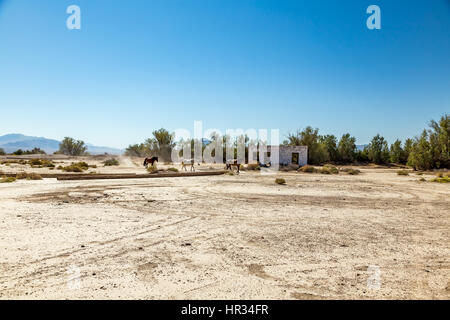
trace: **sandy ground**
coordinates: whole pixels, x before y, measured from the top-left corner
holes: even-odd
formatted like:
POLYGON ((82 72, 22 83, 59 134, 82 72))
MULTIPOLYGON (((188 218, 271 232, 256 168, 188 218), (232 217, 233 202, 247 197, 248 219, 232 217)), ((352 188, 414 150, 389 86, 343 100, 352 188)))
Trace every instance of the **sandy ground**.
MULTIPOLYGON (((247 171, 233 176, 84 181, 58 181, 51 179, 0 184, 0 299, 22 298, 29 299, 316 299, 450 299, 450 185, 419 181, 418 175, 398 176, 393 169, 361 169, 363 173, 357 176, 286 173, 269 176, 247 171), (287 185, 281 186, 274 183, 275 177, 285 177, 287 185)), ((139 163, 124 160, 121 167, 93 169, 99 172, 144 172, 139 163)), ((2 171, 23 169, 10 165, 0 167, 2 171)))

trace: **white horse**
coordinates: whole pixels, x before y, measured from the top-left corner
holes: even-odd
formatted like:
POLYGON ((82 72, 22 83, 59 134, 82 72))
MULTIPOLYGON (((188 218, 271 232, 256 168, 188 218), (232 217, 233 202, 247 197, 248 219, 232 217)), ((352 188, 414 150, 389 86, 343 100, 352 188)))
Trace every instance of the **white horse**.
POLYGON ((193 159, 183 159, 181 162, 182 166, 182 170, 184 167, 185 171, 187 171, 186 167, 189 166, 190 166, 190 171, 194 171, 195 173, 195 166, 194 168, 195 160, 193 159))

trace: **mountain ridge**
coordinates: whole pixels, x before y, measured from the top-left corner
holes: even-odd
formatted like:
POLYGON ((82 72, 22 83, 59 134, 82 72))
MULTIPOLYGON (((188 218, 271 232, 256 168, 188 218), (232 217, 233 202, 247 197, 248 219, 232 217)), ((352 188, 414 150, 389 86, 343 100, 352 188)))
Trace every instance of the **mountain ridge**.
MULTIPOLYGON (((53 139, 49 139, 44 137, 30 136, 25 135, 18 133, 9 133, 11 134, 0 135, 0 148, 4 149, 5 152, 10 153, 15 151, 19 149, 26 150, 31 150, 34 148, 39 148, 50 154, 58 150, 59 148, 60 141, 53 139)), ((88 152, 92 154, 102 154, 106 153, 113 154, 119 154, 123 153, 123 150, 115 148, 104 146, 95 146, 91 144, 86 144, 88 148, 88 152)))

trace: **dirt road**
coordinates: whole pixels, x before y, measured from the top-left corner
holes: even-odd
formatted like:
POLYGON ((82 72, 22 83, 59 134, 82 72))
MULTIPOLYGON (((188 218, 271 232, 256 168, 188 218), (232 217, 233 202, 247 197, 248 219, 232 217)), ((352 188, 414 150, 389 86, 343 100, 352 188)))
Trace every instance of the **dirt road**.
POLYGON ((392 298, 397 299, 450 299, 450 190, 449 185, 418 181, 418 176, 397 176, 395 170, 364 170, 359 176, 286 173, 276 175, 287 180, 286 186, 274 184, 275 176, 266 176, 253 172, 243 172, 238 176, 223 176, 132 180, 62 181, 47 179, 40 181, 22 181, 0 185, 0 299, 18 298, 73 299, 320 299, 392 298))

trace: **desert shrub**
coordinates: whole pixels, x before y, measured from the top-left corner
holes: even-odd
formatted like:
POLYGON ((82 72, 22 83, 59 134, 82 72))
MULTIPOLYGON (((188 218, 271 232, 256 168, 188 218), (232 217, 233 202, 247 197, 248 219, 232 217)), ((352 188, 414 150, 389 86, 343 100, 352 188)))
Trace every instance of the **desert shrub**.
POLYGON ((31 173, 27 175, 27 180, 42 180, 42 176, 36 173, 31 173))
POLYGON ((362 172, 358 169, 348 168, 344 168, 346 169, 341 169, 340 171, 344 172, 350 175, 357 175, 361 173, 362 172))
POLYGON ((20 180, 25 179, 29 176, 28 175, 26 172, 20 172, 16 174, 16 179, 20 180))
POLYGON ((104 166, 117 166, 119 165, 119 161, 117 159, 113 158, 112 158, 110 159, 109 159, 103 162, 104 166))
POLYGON ((232 171, 228 171, 227 174, 231 176, 234 176, 236 174, 232 171))
POLYGON ((180 171, 176 168, 172 167, 167 169, 169 170, 167 171, 178 172, 180 171))
POLYGON ((154 166, 150 166, 147 168, 147 172, 152 173, 157 173, 158 171, 157 167, 155 166, 157 165, 152 165, 154 166))
POLYGON ((4 177, 0 179, 0 183, 11 183, 16 181, 16 178, 14 177, 4 177))
POLYGON ((89 165, 89 168, 97 168, 97 165, 89 165))
POLYGON ((60 169, 66 172, 82 172, 88 169, 89 167, 89 165, 85 162, 79 162, 75 163, 72 163, 71 165, 64 167, 59 166, 58 168, 62 167, 60 169))
POLYGON ((319 171, 313 166, 307 165, 304 166, 298 169, 298 171, 306 173, 315 173, 319 171))
POLYGON ((407 176, 409 175, 408 171, 404 170, 399 170, 398 172, 397 170, 397 175, 407 176))
POLYGON ((431 180, 432 182, 445 183, 450 183, 450 178, 449 176, 446 176, 442 177, 438 177, 431 180))
POLYGON ((423 172, 418 172, 415 174, 419 176, 423 175, 423 172))
POLYGON ((42 160, 38 159, 31 159, 29 162, 30 165, 33 166, 41 166, 43 164, 42 160))
POLYGON ((339 172, 339 170, 335 167, 331 165, 327 164, 328 165, 324 165, 320 171, 320 173, 325 174, 338 174, 339 172))
POLYGON ((275 181, 276 185, 277 184, 283 185, 286 184, 286 180, 283 178, 276 178, 275 181))
POLYGON ((247 167, 246 165, 245 170, 253 170, 258 171, 260 170, 260 166, 257 164, 253 163, 251 164, 247 164, 247 167))
POLYGON ((422 177, 423 178, 419 179, 419 181, 424 182, 426 181, 426 179, 422 177))

